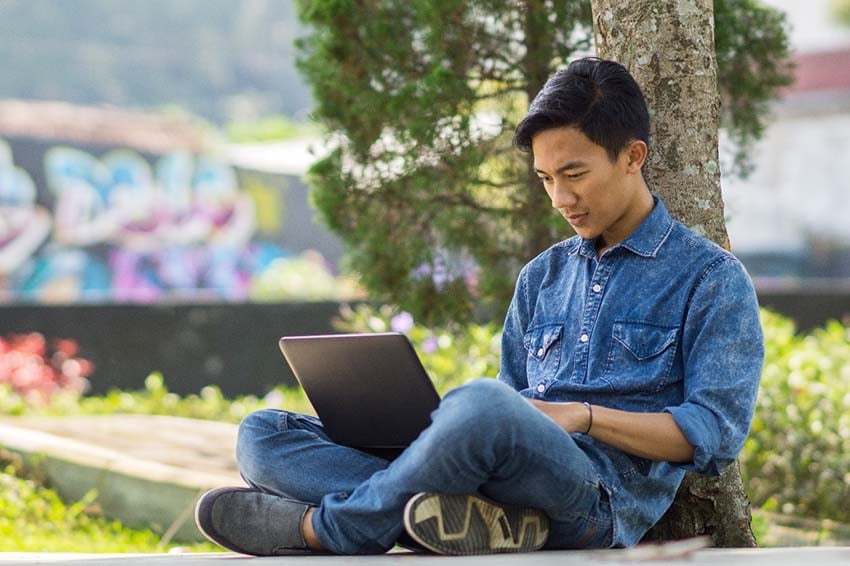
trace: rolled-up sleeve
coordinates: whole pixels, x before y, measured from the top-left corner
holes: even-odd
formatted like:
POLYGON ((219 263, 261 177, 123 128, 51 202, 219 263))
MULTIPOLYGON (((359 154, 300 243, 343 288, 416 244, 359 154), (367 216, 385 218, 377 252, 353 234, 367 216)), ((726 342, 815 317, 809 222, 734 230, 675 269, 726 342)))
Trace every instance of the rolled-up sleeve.
POLYGON ((741 264, 732 255, 724 255, 709 264, 695 287, 690 299, 681 341, 684 366, 684 401, 679 405, 665 408, 672 416, 686 438, 694 448, 694 462, 681 465, 684 469, 710 475, 718 475, 723 467, 734 462, 744 445, 753 417, 764 356, 764 346, 757 301, 752 282, 741 264))

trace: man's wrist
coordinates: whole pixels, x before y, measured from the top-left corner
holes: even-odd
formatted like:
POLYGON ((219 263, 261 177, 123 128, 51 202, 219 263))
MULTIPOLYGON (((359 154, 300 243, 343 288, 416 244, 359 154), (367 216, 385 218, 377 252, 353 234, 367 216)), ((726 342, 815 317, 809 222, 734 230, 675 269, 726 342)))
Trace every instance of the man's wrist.
POLYGON ((593 413, 592 406, 587 402, 581 403, 586 407, 587 411, 587 424, 586 428, 582 434, 588 435, 593 427, 593 413))

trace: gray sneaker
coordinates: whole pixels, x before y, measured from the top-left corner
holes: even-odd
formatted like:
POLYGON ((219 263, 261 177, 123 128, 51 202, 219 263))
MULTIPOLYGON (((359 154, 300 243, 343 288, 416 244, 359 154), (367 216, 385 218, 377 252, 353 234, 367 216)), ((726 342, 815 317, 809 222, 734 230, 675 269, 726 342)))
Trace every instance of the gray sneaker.
POLYGON ((543 547, 548 538, 549 519, 542 511, 527 507, 502 505, 476 494, 458 495, 419 493, 410 499, 405 507, 404 523, 407 533, 417 542, 435 553, 451 555, 464 555, 535 551, 543 547))
POLYGON ((195 508, 195 523, 207 538, 225 548, 239 553, 262 556, 312 554, 317 552, 308 548, 302 534, 301 523, 310 505, 251 489, 226 487, 211 490, 200 497, 195 508))

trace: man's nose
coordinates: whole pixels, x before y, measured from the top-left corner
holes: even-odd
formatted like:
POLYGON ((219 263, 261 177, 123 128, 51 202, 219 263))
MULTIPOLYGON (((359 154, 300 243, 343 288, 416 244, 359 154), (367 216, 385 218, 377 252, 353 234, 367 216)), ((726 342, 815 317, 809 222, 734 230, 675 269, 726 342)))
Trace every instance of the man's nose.
POLYGON ((574 191, 565 183, 559 183, 556 181, 553 186, 553 189, 551 195, 552 207, 558 209, 573 207, 577 202, 577 197, 574 191))

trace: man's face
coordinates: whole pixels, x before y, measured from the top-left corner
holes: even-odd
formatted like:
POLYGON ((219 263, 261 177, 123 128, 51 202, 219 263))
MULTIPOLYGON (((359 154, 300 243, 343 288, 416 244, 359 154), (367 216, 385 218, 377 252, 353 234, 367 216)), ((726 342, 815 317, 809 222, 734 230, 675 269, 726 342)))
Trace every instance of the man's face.
POLYGON ((652 198, 641 176, 640 168, 645 157, 645 145, 641 142, 633 142, 622 151, 615 162, 611 161, 606 150, 593 142, 578 129, 573 127, 562 127, 540 131, 532 140, 534 167, 552 203, 581 237, 590 240, 601 237, 597 247, 604 249, 624 240, 652 210, 652 198))

